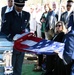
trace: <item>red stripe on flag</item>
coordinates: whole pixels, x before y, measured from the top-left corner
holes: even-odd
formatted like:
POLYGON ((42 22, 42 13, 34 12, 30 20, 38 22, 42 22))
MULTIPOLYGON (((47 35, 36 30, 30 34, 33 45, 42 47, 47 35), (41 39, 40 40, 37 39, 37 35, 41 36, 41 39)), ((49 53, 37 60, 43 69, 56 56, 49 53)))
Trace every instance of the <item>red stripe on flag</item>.
MULTIPOLYGON (((32 40, 36 42, 39 42, 43 39, 33 36, 33 33, 30 33, 20 38, 14 42, 14 46, 13 47, 17 50, 23 52, 27 51, 28 50, 23 50, 24 48, 28 48, 29 46, 25 44, 21 44, 21 42, 28 40, 32 40)), ((30 52, 29 50, 28 52, 30 52)))

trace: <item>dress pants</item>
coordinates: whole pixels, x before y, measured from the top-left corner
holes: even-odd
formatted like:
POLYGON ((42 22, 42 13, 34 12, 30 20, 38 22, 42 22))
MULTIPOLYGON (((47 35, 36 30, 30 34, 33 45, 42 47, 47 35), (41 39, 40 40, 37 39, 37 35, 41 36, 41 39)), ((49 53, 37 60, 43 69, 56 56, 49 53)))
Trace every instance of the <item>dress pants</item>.
POLYGON ((38 66, 42 67, 43 59, 43 55, 41 54, 42 55, 38 55, 38 66))

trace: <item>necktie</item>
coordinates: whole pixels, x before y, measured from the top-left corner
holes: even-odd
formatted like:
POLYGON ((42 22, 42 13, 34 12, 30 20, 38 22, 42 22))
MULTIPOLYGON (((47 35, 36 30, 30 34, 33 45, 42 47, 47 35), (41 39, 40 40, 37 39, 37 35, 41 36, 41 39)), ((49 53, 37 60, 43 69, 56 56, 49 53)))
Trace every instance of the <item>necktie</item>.
POLYGON ((21 13, 19 13, 19 17, 21 18, 21 13))
POLYGON ((11 7, 9 7, 9 13, 11 11, 11 7))

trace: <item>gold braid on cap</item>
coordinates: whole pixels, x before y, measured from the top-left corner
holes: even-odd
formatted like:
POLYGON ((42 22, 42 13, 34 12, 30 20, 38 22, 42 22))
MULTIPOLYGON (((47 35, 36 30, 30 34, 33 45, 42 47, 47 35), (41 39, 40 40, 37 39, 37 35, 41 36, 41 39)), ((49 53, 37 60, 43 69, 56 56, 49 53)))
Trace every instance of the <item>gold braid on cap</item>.
POLYGON ((23 5, 25 3, 21 3, 13 2, 16 4, 23 5))

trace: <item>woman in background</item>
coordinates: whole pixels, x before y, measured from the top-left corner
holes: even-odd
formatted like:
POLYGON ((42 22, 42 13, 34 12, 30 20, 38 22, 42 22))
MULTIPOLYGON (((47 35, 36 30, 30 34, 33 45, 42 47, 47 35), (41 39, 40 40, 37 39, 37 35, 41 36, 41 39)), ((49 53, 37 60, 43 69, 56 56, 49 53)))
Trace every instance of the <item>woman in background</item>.
MULTIPOLYGON (((51 54, 53 55, 47 55, 46 58, 46 73, 45 71, 44 75, 64 75, 66 73, 62 74, 61 74, 63 71, 65 72, 65 70, 64 66, 62 66, 63 65, 65 64, 60 64, 61 66, 60 68, 62 69, 63 68, 64 69, 61 73, 61 71, 60 69, 60 74, 57 74, 58 72, 56 71, 58 71, 56 67, 58 58, 58 55, 54 54, 56 55, 51 54)), ((62 21, 58 21, 55 26, 55 34, 53 38, 52 39, 53 41, 62 42, 63 42, 64 37, 66 32, 66 29, 63 22, 62 21)), ((59 63, 61 62, 59 61, 58 61, 59 63)))
MULTIPOLYGON (((41 36, 44 40, 46 38, 45 33, 45 25, 48 12, 52 11, 51 10, 51 9, 49 4, 45 4, 44 7, 44 11, 42 15, 40 20, 41 24, 41 36)), ((37 71, 35 72, 40 71, 42 71, 42 67, 43 59, 43 55, 41 54, 42 55, 38 55, 38 62, 37 67, 36 65, 33 71, 37 71)))
POLYGON ((45 4, 44 7, 44 11, 42 15, 40 20, 42 24, 41 29, 41 35, 44 40, 45 38, 45 25, 48 12, 52 11, 51 10, 50 6, 48 5, 50 4, 45 4))

